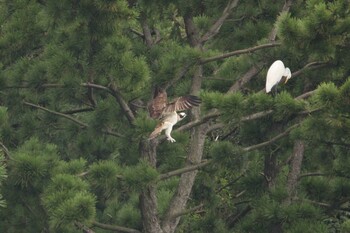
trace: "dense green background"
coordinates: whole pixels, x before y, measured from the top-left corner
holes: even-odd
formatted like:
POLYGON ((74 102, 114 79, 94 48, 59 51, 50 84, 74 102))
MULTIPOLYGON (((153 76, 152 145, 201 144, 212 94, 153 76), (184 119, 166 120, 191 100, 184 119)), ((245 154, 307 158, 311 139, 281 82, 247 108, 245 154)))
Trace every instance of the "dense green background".
POLYGON ((303 233, 350 232, 350 3, 346 0, 323 1, 319 0, 256 1, 198 0, 2 0, 0 5, 0 137, 2 156, 0 170, 0 230, 7 233, 68 232, 221 233, 248 232, 261 233, 303 233), (149 118, 145 108, 155 85, 166 87, 169 98, 187 94, 200 95, 203 101, 199 109, 194 109, 184 121, 176 125, 172 135, 178 142, 171 144, 161 137, 153 143, 146 139, 157 122, 149 118), (294 73, 288 84, 279 86, 277 96, 267 95, 263 91, 267 69, 278 58, 294 73), (181 196, 183 189, 192 194, 181 196))

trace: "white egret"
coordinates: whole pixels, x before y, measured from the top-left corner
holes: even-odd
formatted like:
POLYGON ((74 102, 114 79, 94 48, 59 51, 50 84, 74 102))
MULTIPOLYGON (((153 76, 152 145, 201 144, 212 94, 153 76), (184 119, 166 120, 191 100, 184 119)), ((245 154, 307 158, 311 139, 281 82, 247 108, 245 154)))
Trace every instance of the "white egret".
POLYGON ((266 80, 266 93, 269 93, 273 88, 277 88, 277 85, 281 82, 282 82, 286 83, 291 77, 291 72, 289 68, 284 66, 283 62, 281 60, 277 60, 272 64, 268 70, 266 80))

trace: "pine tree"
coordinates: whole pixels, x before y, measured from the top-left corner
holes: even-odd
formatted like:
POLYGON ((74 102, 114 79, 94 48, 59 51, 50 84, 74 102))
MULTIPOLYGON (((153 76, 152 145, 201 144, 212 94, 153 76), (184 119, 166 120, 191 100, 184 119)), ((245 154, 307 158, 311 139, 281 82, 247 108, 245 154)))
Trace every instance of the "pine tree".
POLYGON ((7 177, 0 166, 0 190, 6 203, 0 212, 0 228, 7 232, 106 232, 110 231, 156 233, 189 232, 343 232, 349 231, 349 128, 349 31, 350 27, 349 0, 328 1, 258 1, 154 1, 92 0, 88 1, 18 0, 0 2, 0 63, 0 103, 1 145, 7 177), (176 126, 172 133, 177 142, 169 144, 162 135, 153 140, 147 139, 157 122, 149 118, 146 109, 155 84, 167 90, 169 98, 189 94, 202 96, 201 108, 193 108, 187 118, 176 126), (267 69, 272 62, 280 58, 292 71, 292 79, 285 85, 280 84, 276 96, 268 95, 263 91, 267 69))

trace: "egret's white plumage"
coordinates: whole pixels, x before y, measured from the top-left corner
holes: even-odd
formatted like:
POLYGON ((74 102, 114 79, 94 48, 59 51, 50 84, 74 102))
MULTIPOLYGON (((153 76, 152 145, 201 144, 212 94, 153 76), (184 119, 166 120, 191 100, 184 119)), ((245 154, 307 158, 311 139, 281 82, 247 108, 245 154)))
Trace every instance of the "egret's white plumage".
POLYGON ((285 84, 291 77, 291 72, 289 68, 284 66, 283 62, 281 60, 277 60, 272 64, 268 70, 266 80, 266 93, 269 93, 274 86, 278 85, 278 83, 284 78, 285 80, 285 84))

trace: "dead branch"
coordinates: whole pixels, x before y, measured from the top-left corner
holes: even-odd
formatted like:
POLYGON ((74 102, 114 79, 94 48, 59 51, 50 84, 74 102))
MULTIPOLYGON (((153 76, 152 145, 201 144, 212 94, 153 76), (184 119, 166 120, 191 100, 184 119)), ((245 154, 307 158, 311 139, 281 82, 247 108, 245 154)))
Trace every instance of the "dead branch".
MULTIPOLYGON (((23 102, 23 104, 29 106, 45 111, 50 113, 67 119, 79 125, 83 128, 85 128, 89 127, 89 125, 85 123, 80 121, 69 115, 54 111, 38 105, 31 103, 27 102, 23 102)), ((112 135, 118 137, 125 137, 125 136, 116 132, 111 131, 111 130, 102 129, 101 131, 106 134, 112 135)))
POLYGON ((311 173, 307 173, 299 175, 298 180, 299 180, 303 178, 315 176, 326 176, 330 175, 329 173, 315 172, 309 172, 311 173))
POLYGON ((329 65, 329 62, 315 61, 313 62, 311 62, 305 65, 304 67, 299 70, 292 73, 292 77, 296 77, 303 73, 306 70, 312 70, 322 68, 329 65))
POLYGON ((11 157, 9 151, 5 145, 1 142, 0 141, 0 145, 4 153, 4 157, 6 161, 10 160, 11 157))
POLYGON ((222 25, 235 7, 236 7, 239 1, 240 0, 231 0, 233 1, 229 1, 222 14, 218 20, 211 26, 207 33, 206 33, 201 37, 200 42, 202 44, 203 44, 210 39, 216 35, 219 31, 222 25))
POLYGON ((119 104, 121 108, 124 112, 124 113, 128 120, 130 124, 133 124, 135 117, 127 102, 126 102, 121 93, 115 84, 111 82, 109 86, 110 93, 113 95, 119 104))
POLYGON ((80 121, 69 115, 64 114, 59 112, 54 111, 38 105, 27 102, 23 102, 23 104, 45 111, 50 113, 67 119, 83 127, 83 128, 87 128, 88 126, 87 124, 80 121))
POLYGON ((200 205, 193 207, 189 209, 184 210, 177 213, 175 213, 169 218, 175 218, 185 215, 195 212, 200 209, 203 208, 204 204, 200 204, 200 205))
POLYGON ((254 65, 240 78, 230 87, 227 93, 230 93, 239 91, 242 87, 244 85, 247 83, 261 71, 264 64, 264 62, 260 62, 254 65))
POLYGON ((94 231, 82 223, 77 221, 75 221, 74 224, 77 228, 81 230, 85 233, 94 233, 94 231))
POLYGON ((292 130, 300 125, 300 123, 299 123, 292 126, 287 129, 282 133, 276 136, 269 140, 262 143, 247 147, 243 148, 243 151, 248 151, 255 150, 262 147, 269 145, 273 143, 281 138, 282 138, 288 135, 292 130))
POLYGON ((190 172, 191 171, 196 170, 203 167, 209 165, 207 164, 211 163, 211 160, 206 160, 201 162, 198 164, 194 164, 196 165, 189 166, 179 169, 165 173, 160 175, 159 180, 162 180, 167 179, 174 176, 180 175, 184 173, 190 172))
POLYGON ((219 60, 234 56, 244 54, 253 52, 257 50, 273 47, 280 46, 281 44, 282 43, 271 42, 273 43, 269 43, 251 47, 249 48, 238 50, 212 57, 206 58, 201 59, 200 62, 202 64, 208 63, 210 62, 219 60))
POLYGON ((117 231, 117 232, 132 233, 141 233, 141 231, 135 229, 123 227, 115 225, 113 225, 105 224, 94 221, 92 224, 96 227, 106 230, 117 231))

